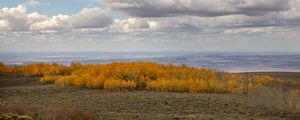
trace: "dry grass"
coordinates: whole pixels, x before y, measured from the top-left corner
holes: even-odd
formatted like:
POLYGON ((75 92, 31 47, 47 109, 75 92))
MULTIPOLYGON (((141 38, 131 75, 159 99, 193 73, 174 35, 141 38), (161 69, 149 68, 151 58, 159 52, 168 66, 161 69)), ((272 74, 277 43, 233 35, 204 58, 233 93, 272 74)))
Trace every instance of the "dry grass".
POLYGON ((92 114, 88 114, 81 111, 73 106, 62 103, 55 106, 51 106, 49 107, 44 109, 40 109, 31 107, 26 107, 23 105, 6 105, 0 106, 0 111, 1 115, 10 116, 24 117, 24 116, 28 118, 28 120, 34 119, 35 120, 94 120, 94 118, 92 114))
POLYGON ((286 102, 290 111, 297 114, 300 114, 300 90, 290 90, 289 93, 289 95, 286 100, 287 100, 286 102))
POLYGON ((249 92, 249 103, 254 105, 265 106, 272 108, 283 110, 293 114, 295 118, 300 118, 300 94, 299 90, 295 90, 285 89, 278 87, 258 87, 251 89, 249 92))
POLYGON ((0 120, 33 120, 33 118, 29 116, 25 115, 20 115, 12 113, 0 113, 0 120))

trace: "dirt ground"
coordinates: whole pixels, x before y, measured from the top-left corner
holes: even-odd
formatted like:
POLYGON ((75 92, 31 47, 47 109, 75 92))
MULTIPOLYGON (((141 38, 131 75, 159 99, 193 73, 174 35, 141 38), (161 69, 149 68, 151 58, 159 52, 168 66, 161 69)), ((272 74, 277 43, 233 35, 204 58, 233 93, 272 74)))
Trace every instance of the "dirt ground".
POLYGON ((86 113, 90 113, 95 118, 101 120, 130 120, 134 119, 143 120, 166 120, 170 119, 175 120, 200 120, 198 119, 209 120, 217 119, 224 120, 229 120, 234 119, 239 120, 244 119, 248 120, 259 119, 273 119, 294 119, 292 114, 285 111, 261 105, 250 104, 247 96, 243 95, 218 94, 210 93, 187 93, 165 92, 141 91, 110 91, 95 89, 86 89, 74 87, 61 87, 49 84, 43 85, 38 84, 38 78, 32 78, 31 80, 27 80, 24 78, 11 78, 7 79, 0 79, 0 101, 2 105, 9 106, 15 106, 17 105, 24 109, 29 108, 33 108, 39 111, 54 108, 58 106, 68 106, 77 108, 86 113), (12 79, 14 80, 14 84, 11 83, 12 79))

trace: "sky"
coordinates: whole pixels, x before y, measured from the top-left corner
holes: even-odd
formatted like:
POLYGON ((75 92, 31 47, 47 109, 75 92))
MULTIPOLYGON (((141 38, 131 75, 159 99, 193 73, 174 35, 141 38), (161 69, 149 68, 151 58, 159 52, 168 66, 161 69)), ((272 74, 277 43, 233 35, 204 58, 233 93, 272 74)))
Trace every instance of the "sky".
POLYGON ((187 51, 210 52, 291 52, 300 53, 300 0, 0 0, 0 52, 31 52, 54 51, 78 52, 93 51, 111 51, 115 52, 140 51, 187 51))

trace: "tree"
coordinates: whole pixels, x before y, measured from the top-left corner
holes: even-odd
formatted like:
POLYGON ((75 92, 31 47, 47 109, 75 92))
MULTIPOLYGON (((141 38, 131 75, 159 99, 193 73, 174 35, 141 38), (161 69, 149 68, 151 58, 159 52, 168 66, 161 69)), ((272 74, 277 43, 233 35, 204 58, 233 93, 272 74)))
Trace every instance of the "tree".
POLYGON ((0 72, 2 73, 6 72, 6 68, 4 64, 2 63, 0 63, 0 72))

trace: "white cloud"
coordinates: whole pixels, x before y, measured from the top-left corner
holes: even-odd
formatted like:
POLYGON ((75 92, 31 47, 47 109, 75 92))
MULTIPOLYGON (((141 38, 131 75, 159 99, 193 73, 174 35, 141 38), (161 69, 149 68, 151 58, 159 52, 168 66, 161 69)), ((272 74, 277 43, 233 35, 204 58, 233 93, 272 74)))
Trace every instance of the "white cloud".
POLYGON ((5 20, 0 20, 0 30, 7 30, 8 26, 8 22, 5 20))
POLYGON ((23 5, 27 7, 29 7, 36 6, 42 4, 37 0, 30 0, 22 4, 23 5))
POLYGON ((290 4, 291 7, 290 7, 289 11, 284 12, 282 13, 284 18, 285 18, 291 22, 295 22, 300 23, 298 22, 300 19, 300 0, 291 0, 289 4, 290 4))
POLYGON ((164 17, 177 16, 188 15, 205 17, 209 17, 229 15, 235 15, 235 14, 251 16, 264 15, 273 12, 283 11, 289 8, 288 2, 292 0, 99 0, 107 5, 110 9, 117 10, 121 11, 131 16, 140 17, 164 17))
MULTIPOLYGON (((168 29, 173 30, 174 28, 181 29, 184 31, 188 29, 199 30, 209 28, 221 28, 244 27, 256 27, 279 26, 287 27, 292 26, 300 26, 299 19, 300 21, 300 0, 212 0, 150 0, 99 0, 107 5, 110 9, 120 11, 136 19, 143 19, 143 21, 151 21, 155 22, 155 28, 164 29, 168 29)), ((128 24, 125 24, 124 27, 129 29, 128 24)), ((134 24, 140 24, 140 22, 134 22, 134 24)), ((140 27, 142 25, 135 25, 140 27)), ((121 19, 116 22, 122 21, 121 19)))
POLYGON ((8 21, 7 22, 7 26, 6 24, 7 28, 5 29, 10 30, 26 30, 28 27, 27 19, 26 8, 25 6, 19 5, 18 7, 12 8, 4 8, 0 9, 0 20, 8 21))
POLYGON ((48 19, 49 18, 45 15, 42 15, 36 12, 32 13, 31 13, 27 15, 29 25, 30 24, 32 24, 44 21, 48 19))
POLYGON ((78 13, 74 15, 70 16, 69 21, 72 27, 75 28, 101 28, 109 26, 112 22, 112 20, 109 13, 106 11, 96 7, 94 8, 85 8, 83 9, 78 13))
POLYGON ((68 29, 68 22, 69 16, 67 15, 58 15, 56 16, 51 17, 53 18, 48 18, 45 20, 40 22, 34 23, 28 28, 31 30, 55 30, 64 29, 68 29))
POLYGON ((115 51, 130 50, 224 50, 232 49, 237 50, 245 50, 244 48, 256 51, 252 46, 270 42, 272 45, 268 48, 262 45, 262 47, 257 47, 257 50, 272 50, 276 48, 286 51, 299 51, 299 46, 300 10, 300 0, 102 0, 111 11, 95 7, 93 8, 84 8, 80 11, 76 13, 67 15, 61 14, 53 16, 47 16, 36 12, 28 13, 25 5, 21 5, 11 8, 0 8, 0 39, 1 43, 8 43, 0 45, 0 50, 12 51, 17 49, 21 51, 24 49, 29 49, 33 51, 36 49, 45 50, 78 50, 79 47, 85 50, 111 50, 115 51), (120 11, 127 14, 128 18, 111 19, 110 12, 120 11), (22 48, 23 44, 27 44, 28 48, 22 48), (284 44, 288 47, 280 47, 284 44))
POLYGON ((110 9, 124 12, 128 14, 130 18, 112 20, 109 11, 100 9, 96 7, 92 8, 84 8, 77 13, 70 15, 62 15, 62 14, 50 17, 40 14, 36 12, 32 13, 27 13, 26 7, 23 5, 13 8, 4 8, 0 9, 0 15, 1 21, 0 26, 0 30, 22 31, 31 30, 50 30, 73 29, 102 28, 107 28, 112 29, 109 31, 132 32, 142 30, 142 31, 149 30, 175 30, 179 31, 200 30, 211 28, 253 27, 280 26, 299 26, 300 14, 300 0, 230 0, 223 0, 218 2, 209 0, 155 0, 151 1, 145 0, 102 0, 110 9), (130 17, 131 16, 139 16, 137 17, 130 17))
POLYGON ((109 28, 113 31, 120 32, 126 32, 143 31, 147 30, 156 29, 157 27, 157 22, 141 18, 130 18, 126 19, 118 19, 114 20, 114 24, 109 28))
POLYGON ((112 22, 109 12, 96 7, 92 8, 84 8, 79 12, 75 14, 71 15, 62 15, 62 14, 50 17, 46 16, 47 15, 42 15, 36 12, 32 13, 27 13, 27 8, 23 5, 19 5, 18 7, 10 8, 1 8, 0 11, 0 30, 20 31, 35 30, 50 30, 71 29, 94 28, 99 28, 108 27, 112 22))

